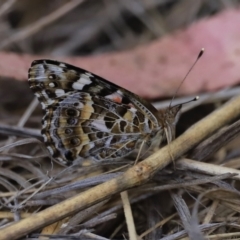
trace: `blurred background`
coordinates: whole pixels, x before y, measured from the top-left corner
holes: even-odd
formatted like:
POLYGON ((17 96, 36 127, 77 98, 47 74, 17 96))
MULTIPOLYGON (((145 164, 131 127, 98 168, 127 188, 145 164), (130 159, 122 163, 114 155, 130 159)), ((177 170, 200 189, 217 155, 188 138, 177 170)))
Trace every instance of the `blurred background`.
POLYGON ((130 49, 138 45, 145 44, 161 37, 177 29, 183 29, 192 23, 204 18, 211 16, 227 8, 238 7, 239 0, 182 0, 178 1, 172 0, 94 0, 79 0, 75 1, 59 0, 48 1, 34 0, 23 0, 19 1, 9 0, 0 0, 0 15, 1 19, 0 32, 0 46, 2 50, 23 53, 54 56, 83 56, 113 51, 120 51, 130 49))

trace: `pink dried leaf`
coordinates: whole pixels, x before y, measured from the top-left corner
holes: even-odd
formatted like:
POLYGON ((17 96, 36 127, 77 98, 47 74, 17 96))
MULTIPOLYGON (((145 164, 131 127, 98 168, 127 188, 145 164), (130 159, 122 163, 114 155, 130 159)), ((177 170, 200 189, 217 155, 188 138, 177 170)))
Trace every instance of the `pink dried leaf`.
MULTIPOLYGON (((204 47, 205 51, 204 55, 193 69, 189 76, 180 89, 179 94, 191 94, 216 90, 236 84, 240 82, 240 72, 239 68, 240 58, 240 10, 231 10, 224 11, 213 17, 204 19, 192 25, 188 28, 174 33, 147 45, 141 46, 129 51, 104 54, 98 56, 84 57, 70 57, 58 58, 59 61, 64 61, 88 70, 130 90, 146 98, 155 98, 165 96, 172 96, 183 78, 195 60, 201 48, 204 47)), ((53 57, 40 56, 20 55, 12 53, 6 53, 2 52, 0 55, 0 76, 11 77, 21 80, 27 80, 27 71, 32 61, 36 59, 47 58, 53 57)))

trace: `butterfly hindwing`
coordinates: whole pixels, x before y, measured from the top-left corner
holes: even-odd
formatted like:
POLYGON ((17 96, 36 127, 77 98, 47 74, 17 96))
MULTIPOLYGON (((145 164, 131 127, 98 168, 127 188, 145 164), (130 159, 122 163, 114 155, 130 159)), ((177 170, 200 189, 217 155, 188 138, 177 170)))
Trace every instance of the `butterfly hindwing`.
POLYGON ((134 150, 136 147, 146 136, 151 134, 152 130, 158 127, 157 111, 153 106, 136 95, 98 76, 71 65, 50 60, 38 60, 33 62, 29 72, 29 81, 30 87, 38 98, 46 112, 43 121, 43 127, 42 132, 46 145, 53 157, 65 162, 71 162, 78 158, 85 158, 90 157, 99 160, 105 160, 116 159, 125 156, 134 150))

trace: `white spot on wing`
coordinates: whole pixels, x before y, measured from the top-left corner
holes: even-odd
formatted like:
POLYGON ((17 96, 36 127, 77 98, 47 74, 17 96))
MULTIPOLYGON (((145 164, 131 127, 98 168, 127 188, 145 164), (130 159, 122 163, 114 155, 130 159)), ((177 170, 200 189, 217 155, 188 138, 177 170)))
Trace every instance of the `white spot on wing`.
POLYGON ((46 110, 46 106, 42 101, 41 103, 43 111, 45 108, 46 110))
POLYGON ((47 125, 47 121, 45 120, 43 124, 42 128, 45 128, 47 125))
POLYGON ((119 91, 115 92, 109 95, 105 96, 105 98, 112 100, 115 102, 121 102, 122 100, 122 95, 121 95, 117 92, 119 91))
POLYGON ((47 148, 49 151, 52 156, 54 153, 53 149, 49 146, 47 146, 47 148))
POLYGON ((74 82, 72 85, 72 88, 76 90, 82 90, 82 89, 84 86, 85 85, 78 82, 74 82))
POLYGON ((107 141, 105 143, 106 146, 110 146, 111 140, 112 140, 112 136, 109 136, 109 138, 107 138, 107 141))
POLYGON ((44 142, 48 142, 46 141, 48 140, 46 135, 44 134, 42 134, 44 141, 44 142))
POLYGON ((123 96, 123 92, 120 90, 118 90, 117 93, 121 95, 119 96, 123 96))
POLYGON ((56 89, 55 92, 56 96, 59 97, 63 96, 65 93, 66 92, 62 89, 56 89))
POLYGON ((64 164, 66 164, 68 162, 63 159, 59 157, 55 159, 59 160, 58 161, 64 164))
POLYGON ((43 72, 42 76, 40 73, 38 77, 37 75, 34 79, 33 77, 33 80, 37 80, 39 82, 44 82, 46 79, 46 77, 43 72))
POLYGON ((137 109, 132 107, 128 110, 134 113, 138 112, 137 111, 137 109))
POLYGON ((84 104, 80 102, 79 102, 77 107, 80 109, 82 109, 84 106, 84 104))
POLYGON ((49 85, 49 87, 53 88, 55 85, 54 83, 50 82, 49 85))
POLYGON ((89 149, 93 148, 95 145, 93 142, 89 142, 88 145, 89 149))
POLYGON ((105 122, 103 119, 99 119, 94 121, 90 124, 99 130, 103 132, 110 132, 110 130, 106 127, 105 122))
POLYGON ((91 78, 85 74, 81 74, 80 78, 77 82, 81 83, 82 84, 90 84, 93 82, 89 79, 91 78))
POLYGON ((50 105, 54 103, 55 101, 52 99, 48 99, 47 101, 48 105, 50 105))
POLYGON ((81 74, 79 80, 76 81, 78 82, 74 82, 72 86, 75 90, 82 90, 85 85, 88 85, 92 83, 92 80, 91 82, 90 77, 85 74, 81 74))

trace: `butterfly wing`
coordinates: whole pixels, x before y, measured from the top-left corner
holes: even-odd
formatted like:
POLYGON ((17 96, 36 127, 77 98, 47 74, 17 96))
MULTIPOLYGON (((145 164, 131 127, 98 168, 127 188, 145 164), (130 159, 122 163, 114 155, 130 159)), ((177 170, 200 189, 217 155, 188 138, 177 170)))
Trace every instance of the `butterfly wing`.
POLYGON ((29 81, 30 87, 41 102, 42 106, 46 113, 43 119, 43 126, 42 133, 47 147, 54 158, 67 163, 79 158, 85 158, 90 157, 97 160, 105 160, 116 159, 127 155, 133 151, 137 146, 139 142, 152 133, 154 129, 159 128, 157 117, 157 111, 153 106, 136 95, 94 74, 68 64, 50 60, 38 60, 33 62, 29 71, 29 81))

